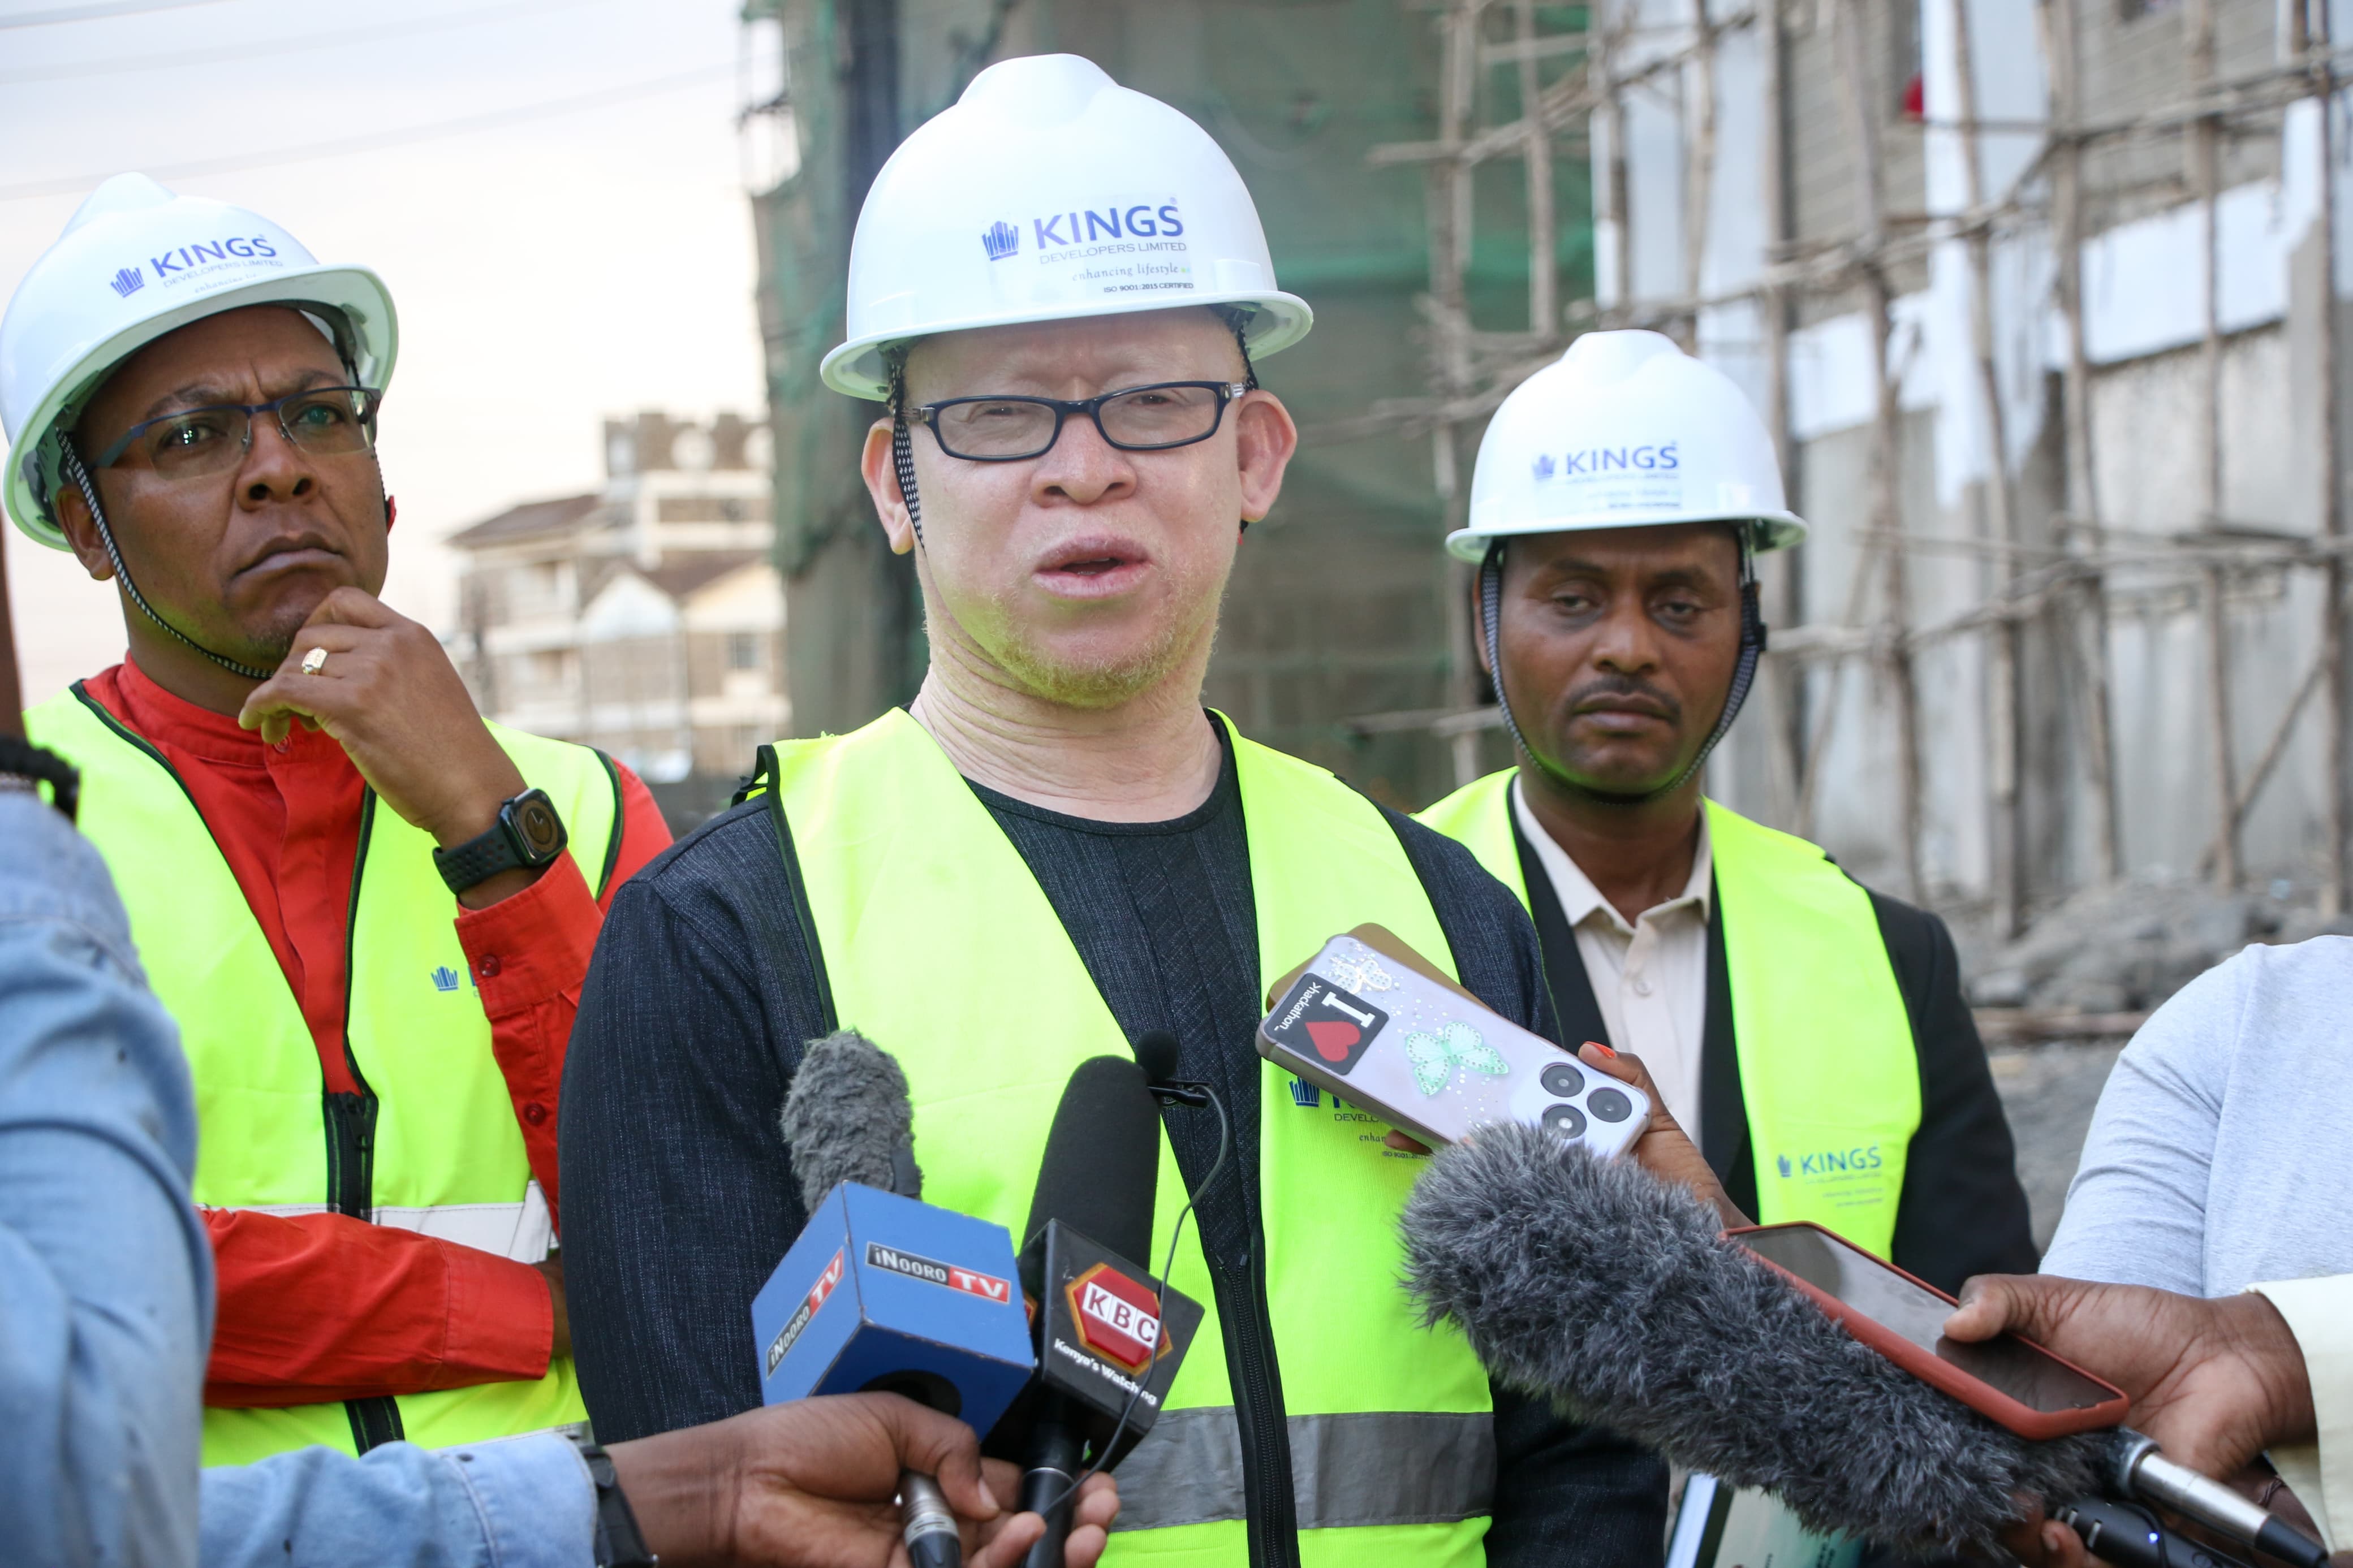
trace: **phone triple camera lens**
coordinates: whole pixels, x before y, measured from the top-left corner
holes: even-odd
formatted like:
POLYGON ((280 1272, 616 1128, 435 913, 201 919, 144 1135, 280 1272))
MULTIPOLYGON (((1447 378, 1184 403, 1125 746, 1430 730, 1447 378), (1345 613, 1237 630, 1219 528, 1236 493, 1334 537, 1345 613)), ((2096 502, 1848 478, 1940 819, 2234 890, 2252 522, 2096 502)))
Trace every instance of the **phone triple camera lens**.
POLYGON ((1587 1100, 1587 1106, 1593 1116, 1606 1122, 1615 1123, 1624 1120, 1631 1113, 1631 1101, 1621 1090, 1612 1088, 1596 1089, 1587 1100))
POLYGON ((1567 1140, 1573 1140, 1582 1135, 1588 1125, 1585 1114, 1573 1105, 1563 1103, 1550 1106, 1542 1116, 1542 1125, 1548 1131, 1567 1140))
POLYGON ((1540 1075, 1540 1084, 1546 1093, 1561 1099, 1572 1098, 1583 1089, 1583 1078, 1577 1068, 1565 1063, 1556 1063, 1546 1066, 1540 1075))

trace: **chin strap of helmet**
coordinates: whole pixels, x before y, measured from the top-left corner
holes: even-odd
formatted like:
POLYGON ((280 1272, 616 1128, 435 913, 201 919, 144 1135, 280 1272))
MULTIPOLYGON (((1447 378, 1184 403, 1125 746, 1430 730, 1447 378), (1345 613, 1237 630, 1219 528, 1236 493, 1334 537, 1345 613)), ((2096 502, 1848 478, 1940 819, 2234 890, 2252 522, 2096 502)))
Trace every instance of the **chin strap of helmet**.
POLYGON ((1747 524, 1736 527, 1740 551, 1741 634, 1737 660, 1721 716, 1703 745, 1672 779, 1651 790, 1632 793, 1601 791, 1570 778, 1533 750, 1517 723, 1505 691, 1500 651, 1500 626, 1504 539, 1491 541, 1478 574, 1481 629, 1500 714, 1518 752, 1531 760, 1553 783, 1572 793, 1602 803, 1625 805, 1640 805, 1671 795, 1696 774, 1732 726, 1750 691, 1761 655, 1767 649, 1767 632, 1762 615, 1755 564, 1754 531, 1747 524))
POLYGON ((69 439, 61 434, 58 438, 62 451, 61 467, 80 490, 121 585, 134 605, 164 632, 221 668, 248 679, 265 681, 274 677, 275 669, 246 666, 202 645, 164 618, 149 603, 130 574, 108 521, 92 479, 69 439))
MULTIPOLYGON (((1259 390, 1260 384, 1250 353, 1247 336, 1247 328, 1251 318, 1249 312, 1237 308, 1226 308, 1220 311, 1233 334, 1244 368, 1244 384, 1247 391, 1259 390)), ((1245 518, 1240 521, 1239 532, 1246 534, 1251 521, 1245 518)))
POLYGON ((912 433, 906 418, 903 352, 893 352, 885 355, 889 374, 889 404, 892 419, 892 452, 896 477, 918 545, 923 543, 919 498, 912 448, 912 433))

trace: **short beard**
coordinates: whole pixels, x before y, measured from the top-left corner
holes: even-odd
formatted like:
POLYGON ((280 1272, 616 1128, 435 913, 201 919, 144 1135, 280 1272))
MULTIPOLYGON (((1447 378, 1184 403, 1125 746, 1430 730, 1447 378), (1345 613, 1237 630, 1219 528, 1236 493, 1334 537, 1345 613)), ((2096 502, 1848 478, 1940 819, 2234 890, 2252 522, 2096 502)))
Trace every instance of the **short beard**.
POLYGON ((225 650, 240 662, 258 668, 274 668, 284 662, 313 610, 289 605, 276 609, 257 624, 237 626, 229 638, 225 639, 225 650))
POLYGON ((1017 637, 987 651, 1018 688, 1030 695, 1056 704, 1083 710, 1104 710, 1116 708, 1154 689, 1184 666, 1191 655, 1198 626, 1172 622, 1153 643, 1122 659, 1083 662, 1055 659, 1036 644, 1017 637))

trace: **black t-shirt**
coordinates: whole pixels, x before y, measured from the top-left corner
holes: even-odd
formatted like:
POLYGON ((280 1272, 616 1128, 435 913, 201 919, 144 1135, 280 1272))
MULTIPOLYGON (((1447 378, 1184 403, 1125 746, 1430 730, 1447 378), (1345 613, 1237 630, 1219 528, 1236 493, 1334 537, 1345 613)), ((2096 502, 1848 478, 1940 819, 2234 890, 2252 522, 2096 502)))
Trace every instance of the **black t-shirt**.
MULTIPOLYGON (((1127 1040, 1158 1027, 1179 1040, 1179 1077, 1210 1084, 1238 1129, 1258 1127, 1260 1075, 1252 1040, 1262 1009, 1256 1003, 1259 958, 1247 840, 1230 747, 1216 785, 1205 804, 1182 817, 1150 825, 1099 822, 1050 812, 975 784, 973 787, 1035 876, 1127 1040)), ((1195 1215, 1210 1258, 1247 1258, 1258 1228, 1258 1144, 1254 1136, 1235 1140, 1230 1170, 1207 1193, 1200 1190, 1217 1153, 1215 1115, 1178 1112, 1165 1121, 1188 1190, 1198 1193, 1195 1215)))
MULTIPOLYGON (((601 1438, 617 1441, 737 1414, 760 1403, 748 1304, 806 1221, 776 1118, 802 1046, 827 1027, 767 802, 754 799, 696 830, 618 889, 603 929, 570 1046, 561 1109, 562 1211, 568 1310, 582 1387, 601 1438)), ((1124 1034, 1165 1027, 1180 1041, 1180 1074, 1215 1086, 1231 1118, 1236 1169, 1202 1193, 1218 1137, 1213 1114, 1176 1111, 1164 1120, 1197 1210, 1239 1402, 1254 1380, 1272 1406, 1237 1415, 1282 1433, 1281 1377, 1265 1314, 1259 1205, 1259 960, 1248 843, 1230 748, 1209 799, 1187 816, 1156 824, 1101 823, 1060 815, 973 786, 1038 879, 1124 1034), (1239 1375, 1246 1352, 1263 1356, 1256 1380, 1239 1375)), ((1663 1552, 1664 1469, 1656 1458, 1607 1432, 1568 1424, 1544 1405, 1496 1390, 1497 1489, 1487 1553, 1492 1563, 1657 1564, 1663 1552)), ((1465 987, 1522 1026, 1555 1036, 1535 934, 1515 898, 1453 842, 1385 811, 1432 902, 1465 987)), ((1261 1562, 1293 1561, 1282 1539, 1252 1554, 1261 1562)))

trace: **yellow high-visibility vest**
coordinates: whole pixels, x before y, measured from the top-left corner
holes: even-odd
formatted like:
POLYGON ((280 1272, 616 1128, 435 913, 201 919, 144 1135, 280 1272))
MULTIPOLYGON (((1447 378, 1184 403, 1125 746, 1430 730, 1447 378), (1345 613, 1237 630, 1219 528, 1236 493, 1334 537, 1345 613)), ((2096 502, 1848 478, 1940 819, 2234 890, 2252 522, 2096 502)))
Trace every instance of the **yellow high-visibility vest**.
MULTIPOLYGON (((485 1015, 453 925, 457 904, 431 861, 431 838, 365 795, 347 937, 346 1055, 365 1096, 328 1096, 313 1037, 265 934, 188 792, 160 752, 78 686, 26 712, 27 732, 81 770, 80 827, 109 863, 151 985, 177 1022, 192 1069, 200 1126, 193 1198, 200 1205, 295 1215, 341 1211, 533 1263, 546 1258, 554 1238, 547 1205, 533 1175, 485 1015)), ((204 1463, 237 1465, 317 1443, 351 1452, 396 1437, 440 1447, 578 1421, 586 1416, 569 1357, 538 1379, 342 1404, 206 1411, 204 1463)), ((567 826, 571 852, 593 889, 609 876, 622 826, 617 775, 598 752, 491 727, 530 784, 546 791, 567 826)))
MULTIPOLYGON (((1726 960, 1740 1079, 1755 1163, 1760 1223, 1810 1219, 1883 1257, 1891 1250, 1909 1143, 1920 1122, 1918 1061, 1908 1014, 1867 893, 1810 843, 1764 826, 1709 800, 1705 806, 1726 960)), ((1511 787, 1516 771, 1508 769, 1472 782, 1419 814, 1419 820, 1461 843, 1526 905, 1528 896, 1513 830, 1511 787)))
MULTIPOLYGON (((810 922, 839 1019, 897 1056, 909 1080, 926 1200, 1018 1228, 1024 1225, 1051 1118, 1070 1072, 1088 1057, 1129 1055, 1128 1043, 1023 858, 934 741, 902 710, 843 737, 778 743, 769 781, 789 825, 810 922)), ((1287 1074, 1261 1062, 1259 1129, 1267 1300, 1276 1339, 1304 1563, 1471 1568, 1482 1562, 1496 1467, 1489 1380, 1456 1329, 1425 1330, 1403 1291, 1397 1218, 1419 1163, 1383 1146, 1384 1127, 1319 1095, 1311 1108, 1287 1074)), ((1259 994, 1339 932, 1376 921, 1451 972, 1449 943, 1394 831, 1372 805, 1324 771, 1236 737, 1233 743, 1248 838, 1260 952, 1259 994)), ((1153 1432, 1121 1466, 1123 1512, 1109 1563, 1236 1565, 1247 1562, 1240 1440, 1208 1267, 1189 1225, 1169 1281, 1208 1309, 1153 1432)), ((1157 1268, 1186 1188, 1164 1133, 1152 1267, 1157 1268)))

